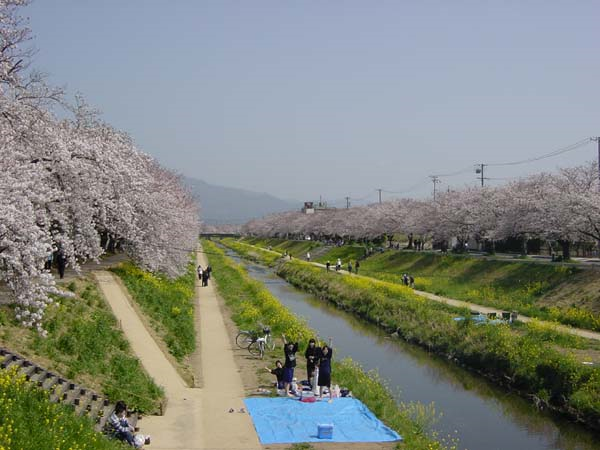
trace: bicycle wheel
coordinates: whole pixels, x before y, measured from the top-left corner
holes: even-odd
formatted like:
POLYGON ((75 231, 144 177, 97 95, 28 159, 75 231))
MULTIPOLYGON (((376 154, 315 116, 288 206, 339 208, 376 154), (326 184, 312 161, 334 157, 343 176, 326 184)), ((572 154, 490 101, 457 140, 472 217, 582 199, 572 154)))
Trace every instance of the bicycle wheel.
POLYGON ((236 337, 236 343, 239 347, 244 349, 248 347, 252 342, 253 341, 252 337, 250 333, 246 331, 240 331, 236 337))
POLYGON ((248 350, 250 354, 252 354, 254 356, 261 356, 261 343, 257 341, 253 341, 248 347, 248 350))

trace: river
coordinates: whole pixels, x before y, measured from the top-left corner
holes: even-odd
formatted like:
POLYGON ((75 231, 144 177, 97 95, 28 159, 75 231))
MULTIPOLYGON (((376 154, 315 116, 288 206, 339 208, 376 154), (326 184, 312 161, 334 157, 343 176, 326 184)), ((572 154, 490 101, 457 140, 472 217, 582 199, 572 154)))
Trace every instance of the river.
POLYGON ((539 411, 521 397, 497 387, 492 383, 417 347, 389 337, 378 328, 309 295, 295 288, 274 274, 272 269, 241 259, 229 250, 228 255, 245 266, 252 278, 265 284, 269 291, 298 316, 305 318, 309 326, 318 332, 322 340, 332 336, 335 351, 334 358, 350 357, 368 370, 376 368, 383 379, 387 380, 398 400, 406 402, 415 401, 425 404, 434 403, 439 418, 434 427, 443 436, 459 437, 459 447, 471 450, 487 449, 536 450, 548 449, 583 450, 600 449, 600 436, 553 414, 539 411))

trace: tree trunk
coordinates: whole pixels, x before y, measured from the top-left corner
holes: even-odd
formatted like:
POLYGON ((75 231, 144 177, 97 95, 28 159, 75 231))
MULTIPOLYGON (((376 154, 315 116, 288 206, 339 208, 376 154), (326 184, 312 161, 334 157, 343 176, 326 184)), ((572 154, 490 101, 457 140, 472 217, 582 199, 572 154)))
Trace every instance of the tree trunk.
POLYGON ((413 247, 413 235, 411 232, 408 236, 408 249, 412 249, 413 247))
POLYGON ((528 237, 524 236, 523 235, 522 242, 521 255, 526 256, 527 254, 527 247, 528 237))
POLYGON ((570 259, 570 241, 566 240, 560 240, 558 241, 562 248, 563 260, 567 260, 570 259))

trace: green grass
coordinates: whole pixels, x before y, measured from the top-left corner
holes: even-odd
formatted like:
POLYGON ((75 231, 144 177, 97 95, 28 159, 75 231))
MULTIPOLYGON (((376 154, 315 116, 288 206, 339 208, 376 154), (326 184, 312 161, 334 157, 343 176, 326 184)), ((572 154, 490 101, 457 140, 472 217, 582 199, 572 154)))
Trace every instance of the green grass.
MULTIPOLYGON (((339 247, 334 247, 324 254, 318 257, 315 261, 325 264, 328 260, 334 266, 338 258, 342 260, 342 268, 346 269, 348 262, 350 261, 354 267, 356 260, 362 259, 366 252, 366 247, 362 245, 346 245, 339 247)), ((362 267, 362 260, 361 265, 362 267)))
POLYGON ((45 325, 49 335, 44 339, 34 330, 21 328, 16 321, 7 318, 13 316, 6 306, 1 308, 3 323, 0 341, 6 347, 36 361, 38 363, 92 389, 104 392, 113 402, 122 399, 131 407, 147 413, 158 411, 163 395, 162 391, 147 374, 133 353, 114 316, 94 283, 86 279, 70 282, 67 288, 73 292, 74 296, 70 298, 62 298, 46 310, 45 325))
POLYGON ((94 426, 90 419, 74 415, 71 406, 50 403, 47 392, 37 388, 32 383, 26 382, 24 376, 19 376, 16 370, 0 370, 0 450, 18 450, 22 449, 49 450, 63 449, 76 450, 123 450, 130 447, 114 440, 110 440, 94 430, 94 426))
POLYGON ((306 253, 322 246, 320 242, 316 241, 302 240, 287 240, 275 238, 264 239, 262 238, 248 238, 243 240, 249 244, 259 246, 265 248, 271 247, 275 251, 282 253, 286 252, 294 257, 303 259, 306 257, 306 253))
MULTIPOLYGON (((224 252, 213 243, 208 241, 203 241, 203 245, 215 270, 214 275, 220 293, 231 310, 233 319, 240 328, 255 328, 258 321, 270 325, 275 335, 284 332, 291 341, 298 341, 302 348, 306 347, 309 337, 316 335, 306 324, 287 309, 260 283, 251 279, 242 267, 225 256, 224 252)), ((333 382, 346 386, 372 410, 381 420, 401 434, 404 439, 403 447, 419 450, 432 449, 455 448, 454 443, 446 445, 427 436, 426 432, 427 414, 415 415, 416 409, 423 411, 425 407, 420 408, 414 404, 398 404, 389 391, 374 372, 365 373, 360 367, 350 360, 334 362, 333 371, 333 382)))
POLYGON ((195 264, 189 263, 186 274, 175 279, 170 279, 160 274, 154 274, 143 270, 131 263, 124 263, 116 268, 110 269, 121 278, 135 301, 139 304, 143 312, 150 318, 153 325, 166 344, 170 353, 180 362, 195 350, 194 305, 195 291, 195 264))
POLYGON ((546 320, 553 320, 569 325, 600 331, 600 316, 582 308, 541 306, 537 304, 543 295, 562 283, 569 282, 581 269, 559 265, 490 260, 478 257, 397 251, 387 251, 367 258, 361 265, 361 273, 380 279, 399 283, 402 273, 409 273, 415 277, 415 288, 435 294, 510 311, 515 310, 522 314, 546 320))
POLYGON ((253 260, 272 267, 276 265, 282 258, 281 254, 275 251, 268 250, 262 247, 254 246, 245 242, 230 238, 225 238, 221 241, 241 256, 247 259, 253 260))

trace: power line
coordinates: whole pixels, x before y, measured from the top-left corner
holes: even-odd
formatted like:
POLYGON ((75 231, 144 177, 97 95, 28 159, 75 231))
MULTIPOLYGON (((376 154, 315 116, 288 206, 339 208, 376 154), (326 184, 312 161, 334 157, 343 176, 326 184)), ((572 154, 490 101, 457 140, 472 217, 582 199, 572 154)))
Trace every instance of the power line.
POLYGON ((422 181, 415 183, 417 184, 412 185, 407 188, 400 191, 381 190, 383 191, 383 192, 391 194, 402 194, 410 192, 416 189, 417 188, 429 183, 429 181, 424 180, 422 181))
POLYGON ((488 166, 510 166, 524 164, 541 160, 556 156, 565 153, 581 148, 588 144, 594 140, 594 138, 586 138, 568 146, 560 148, 551 152, 542 155, 521 160, 508 162, 498 163, 493 163, 485 164, 488 166))
POLYGON ((431 176, 442 177, 450 177, 459 175, 471 172, 472 170, 472 166, 468 166, 466 167, 453 172, 445 173, 438 173, 431 176))

